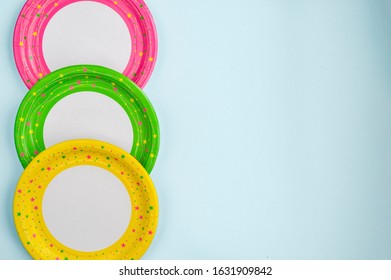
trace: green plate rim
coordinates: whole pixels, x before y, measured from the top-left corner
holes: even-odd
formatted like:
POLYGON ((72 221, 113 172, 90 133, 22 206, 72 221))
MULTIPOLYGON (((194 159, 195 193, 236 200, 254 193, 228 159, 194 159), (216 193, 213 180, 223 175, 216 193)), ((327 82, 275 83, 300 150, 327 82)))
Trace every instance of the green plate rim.
POLYGON ((114 100, 124 109, 130 120, 132 125, 134 135, 132 149, 129 153, 136 158, 150 174, 156 162, 160 144, 160 131, 158 118, 151 102, 142 90, 132 81, 124 75, 116 71, 102 66, 84 64, 65 67, 57 70, 44 77, 29 90, 21 103, 16 116, 14 130, 14 140, 19 159, 24 168, 41 152, 46 149, 44 142, 43 135, 44 124, 51 109, 62 99, 72 94, 85 91, 94 92, 106 95, 114 100))

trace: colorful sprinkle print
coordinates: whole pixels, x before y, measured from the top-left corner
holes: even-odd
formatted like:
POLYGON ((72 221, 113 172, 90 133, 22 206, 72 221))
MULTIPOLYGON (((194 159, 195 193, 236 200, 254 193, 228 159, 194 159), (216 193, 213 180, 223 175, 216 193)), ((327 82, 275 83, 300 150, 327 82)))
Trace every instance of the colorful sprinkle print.
POLYGON ((115 71, 101 66, 85 65, 79 65, 60 69, 51 73, 38 82, 27 94, 21 104, 17 116, 15 124, 15 142, 21 164, 25 167, 38 155, 46 149, 43 137, 44 124, 47 116, 56 103, 67 96, 74 93, 86 91, 91 91, 103 94, 111 98, 120 104, 126 112, 132 124, 134 137, 132 149, 130 153, 143 165, 147 172, 151 172, 155 163, 158 154, 160 141, 158 120, 154 109, 152 105, 141 89, 125 76, 115 71))
POLYGON ((30 165, 25 170, 17 186, 14 198, 14 218, 17 231, 22 243, 26 249, 35 259, 48 260, 87 260, 96 259, 123 260, 140 259, 147 250, 153 239, 156 231, 158 218, 158 199, 153 183, 148 174, 138 161, 121 149, 104 142, 88 140, 76 140, 62 143, 52 147, 38 155, 30 165), (124 235, 116 242, 108 248, 94 252, 80 252, 63 245, 52 236, 45 224, 42 211, 42 202, 45 190, 53 178, 66 169, 81 165, 92 165, 102 168, 111 172, 121 180, 128 191, 132 205, 132 214, 130 223, 124 235))
MULTIPOLYGON (((44 59, 42 47, 42 42, 45 29, 50 20, 59 10, 68 5, 82 0, 28 0, 24 6, 19 16, 15 27, 14 38, 14 54, 17 67, 20 74, 27 87, 30 88, 38 81, 50 73, 50 71, 44 59)), ((90 0, 104 4, 116 11, 124 20, 130 32, 132 43, 132 52, 126 68, 123 74, 133 80, 136 84, 142 88, 146 85, 153 71, 156 60, 157 52, 157 37, 155 25, 151 14, 147 6, 143 0, 90 0)))

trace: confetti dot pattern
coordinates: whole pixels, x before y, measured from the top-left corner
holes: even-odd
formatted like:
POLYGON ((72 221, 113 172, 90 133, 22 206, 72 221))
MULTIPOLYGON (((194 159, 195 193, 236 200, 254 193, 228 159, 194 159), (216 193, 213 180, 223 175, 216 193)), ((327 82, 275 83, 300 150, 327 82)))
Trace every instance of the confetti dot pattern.
MULTIPOLYGON (((61 69, 51 73, 41 80, 27 93, 20 106, 15 123, 15 142, 19 158, 24 168, 40 153, 46 149, 43 137, 44 123, 48 114, 57 102, 71 94, 84 91, 90 91, 103 94, 111 98, 120 104, 127 114, 132 124, 134 137, 132 149, 130 153, 141 163, 148 172, 152 171, 158 155, 160 138, 158 120, 154 109, 151 103, 141 89, 125 76, 113 70, 101 66, 85 65, 78 65, 61 69)), ((102 112, 103 115, 108 112, 102 112)))
MULTIPOLYGON (((22 9, 18 17, 14 32, 14 37, 13 41, 15 61, 19 72, 22 79, 29 89, 38 81, 50 73, 50 71, 44 59, 42 47, 43 35, 50 20, 59 10, 68 5, 82 0, 28 0, 22 9)), ((153 71, 156 61, 158 46, 157 34, 154 22, 151 14, 145 2, 141 0, 90 0, 106 5, 114 10, 122 17, 128 28, 132 42, 132 52, 128 63, 123 74, 132 80, 142 88, 146 85, 153 71)))
POLYGON ((14 198, 14 219, 17 231, 21 241, 26 249, 35 259, 46 260, 91 260, 95 259, 110 260, 125 260, 140 259, 149 247, 154 237, 158 220, 158 199, 153 183, 146 171, 136 159, 120 148, 104 142, 92 140, 74 140, 58 144, 40 153, 24 171, 17 186, 14 198), (66 169, 81 165, 93 165, 109 171, 119 178, 127 189, 132 205, 132 216, 127 230, 119 240, 109 247, 99 251, 91 252, 80 252, 72 249, 62 244, 54 238, 46 226, 43 218, 42 203, 44 192, 53 178, 66 169))

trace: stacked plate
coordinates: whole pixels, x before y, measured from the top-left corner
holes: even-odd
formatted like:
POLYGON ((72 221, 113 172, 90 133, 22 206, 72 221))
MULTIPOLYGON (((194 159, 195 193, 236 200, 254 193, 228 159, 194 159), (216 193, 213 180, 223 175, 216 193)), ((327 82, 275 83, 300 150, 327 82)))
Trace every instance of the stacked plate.
POLYGON ((104 259, 140 259, 152 242, 157 227, 158 215, 158 200, 154 185, 149 175, 153 168, 158 154, 160 138, 158 121, 154 108, 142 89, 149 79, 154 68, 157 52, 157 36, 152 16, 145 3, 140 0, 93 0, 111 8, 120 15, 127 25, 132 41, 132 53, 123 73, 97 65, 74 65, 51 72, 44 59, 42 47, 43 35, 47 24, 58 11, 68 5, 83 0, 28 0, 21 11, 16 24, 14 35, 14 53, 16 65, 23 81, 29 89, 19 108, 15 124, 15 144, 20 161, 25 169, 16 188, 14 200, 14 218, 17 231, 23 245, 33 258, 49 260, 104 259), (131 217, 124 234, 112 245, 104 249, 92 252, 75 250, 65 245, 55 238, 45 222, 42 208, 45 191, 54 178, 67 169, 85 165, 94 166, 107 170, 117 177, 126 188, 132 206, 131 217), (131 151, 126 151, 112 144, 92 139, 77 139, 60 143, 47 148, 44 142, 44 126, 46 118, 56 104, 64 98, 76 93, 89 91, 102 94, 118 103, 125 110, 133 128, 133 145, 131 151))

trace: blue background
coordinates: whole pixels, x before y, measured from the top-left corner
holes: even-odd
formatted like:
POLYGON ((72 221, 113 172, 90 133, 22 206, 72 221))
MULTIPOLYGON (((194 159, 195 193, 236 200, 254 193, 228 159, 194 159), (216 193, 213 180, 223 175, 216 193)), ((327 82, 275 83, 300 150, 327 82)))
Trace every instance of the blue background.
MULTIPOLYGON (((161 213, 157 237, 144 259, 391 259, 391 253, 391 20, 391 2, 386 0, 284 1, 280 0, 212 1, 148 0, 147 4, 153 13, 159 33, 160 45, 157 67, 146 90, 159 116, 162 135, 161 152, 152 176, 159 194, 161 213)), ((0 25, 0 259, 29 259, 15 232, 12 215, 12 203, 15 186, 22 171, 13 145, 13 125, 18 106, 27 90, 19 77, 13 60, 12 43, 13 26, 24 1, 1 1, 0 25)))

